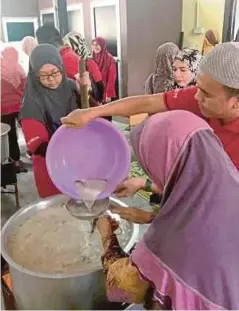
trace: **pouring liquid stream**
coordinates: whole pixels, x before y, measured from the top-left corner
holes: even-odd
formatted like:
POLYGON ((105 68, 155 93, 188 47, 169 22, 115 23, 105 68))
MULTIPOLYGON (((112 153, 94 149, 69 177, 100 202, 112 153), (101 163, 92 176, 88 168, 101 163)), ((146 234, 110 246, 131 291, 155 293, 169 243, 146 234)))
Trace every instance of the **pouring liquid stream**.
POLYGON ((80 195, 81 199, 90 212, 91 212, 95 202, 98 196, 105 190, 106 186, 106 181, 104 180, 88 180, 86 181, 76 181, 75 184, 76 187, 78 192, 80 195))

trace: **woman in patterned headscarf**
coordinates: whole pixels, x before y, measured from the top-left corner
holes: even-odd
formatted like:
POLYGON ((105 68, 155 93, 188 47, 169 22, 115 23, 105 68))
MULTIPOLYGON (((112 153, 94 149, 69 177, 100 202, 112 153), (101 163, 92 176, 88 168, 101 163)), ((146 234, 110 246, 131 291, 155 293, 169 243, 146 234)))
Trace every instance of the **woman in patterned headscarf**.
POLYGON ((65 36, 63 40, 65 44, 69 45, 81 58, 86 60, 93 57, 92 56, 90 49, 87 44, 85 39, 80 33, 74 32, 70 32, 65 36))
POLYGON ((174 59, 172 68, 173 72, 173 80, 171 84, 168 89, 168 90, 180 88, 183 88, 196 85, 196 76, 198 71, 199 65, 200 62, 202 58, 201 54, 198 50, 186 48, 179 52, 178 52, 174 59))
POLYGON ((70 32, 65 36, 63 40, 65 45, 66 45, 70 46, 73 51, 81 58, 79 59, 85 59, 86 61, 87 70, 89 73, 91 78, 92 84, 93 89, 95 85, 97 96, 97 100, 102 103, 103 102, 104 92, 104 85, 101 73, 99 68, 97 64, 93 58, 90 50, 85 39, 80 33, 74 32, 70 32))
POLYGON ((171 84, 172 78, 172 63, 175 56, 179 50, 178 46, 171 42, 169 42, 159 46, 157 51, 156 58, 156 68, 154 72, 147 78, 145 85, 145 93, 148 94, 154 94, 163 92, 167 90, 171 84))

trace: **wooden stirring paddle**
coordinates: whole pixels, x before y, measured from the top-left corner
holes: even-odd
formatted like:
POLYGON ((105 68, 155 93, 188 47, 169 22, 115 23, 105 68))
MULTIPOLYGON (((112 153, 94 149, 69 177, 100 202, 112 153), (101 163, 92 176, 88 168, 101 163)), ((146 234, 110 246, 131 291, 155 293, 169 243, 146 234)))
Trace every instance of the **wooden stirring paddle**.
MULTIPOLYGON (((80 86, 81 100, 81 107, 82 109, 86 109, 89 108, 89 101, 88 86, 86 85, 82 85, 80 86)), ((79 70, 81 79, 86 71, 86 60, 82 59, 80 59, 79 66, 79 70)))

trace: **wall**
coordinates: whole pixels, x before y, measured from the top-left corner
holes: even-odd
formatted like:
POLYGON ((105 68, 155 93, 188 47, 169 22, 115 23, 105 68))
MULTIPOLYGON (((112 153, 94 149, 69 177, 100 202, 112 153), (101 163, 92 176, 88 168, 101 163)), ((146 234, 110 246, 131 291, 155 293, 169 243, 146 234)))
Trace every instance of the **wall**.
POLYGON ((38 1, 36 0, 1 0, 1 16, 16 17, 25 17, 38 16, 38 1))
MULTIPOLYGON (((89 44, 91 41, 91 24, 90 15, 91 17, 90 8, 90 0, 67 0, 67 4, 69 5, 74 4, 83 3, 84 24, 84 27, 85 37, 89 44)), ((38 0, 39 6, 39 11, 44 9, 48 9, 53 7, 53 0, 38 0)))
POLYGON ((235 26, 234 39, 236 35, 238 30, 239 30, 239 0, 237 0, 236 16, 235 21, 235 26))
MULTIPOLYGON (((199 15, 200 27, 203 27, 206 31, 209 29, 217 29, 221 37, 222 35, 225 0, 199 0, 200 4, 199 15)), ((203 38, 203 34, 199 35, 196 35, 192 32, 195 27, 196 23, 196 6, 197 0, 183 0, 183 12, 182 29, 184 32, 184 47, 189 47, 198 48, 200 51, 202 48, 203 38)))
POLYGON ((38 0, 39 10, 52 8, 53 6, 53 0, 38 0))
POLYGON ((161 44, 170 41, 178 43, 181 29, 182 19, 182 0, 127 0, 127 51, 127 56, 126 60, 128 65, 127 73, 128 71, 127 91, 128 95, 142 94, 144 91, 144 84, 147 77, 155 68, 155 58, 157 47, 161 44))
MULTIPOLYGON (((38 0, 1 0, 1 17, 34 17, 38 16, 38 0)), ((4 39, 2 29, 2 18, 0 21, 0 39, 4 41, 4 39)))

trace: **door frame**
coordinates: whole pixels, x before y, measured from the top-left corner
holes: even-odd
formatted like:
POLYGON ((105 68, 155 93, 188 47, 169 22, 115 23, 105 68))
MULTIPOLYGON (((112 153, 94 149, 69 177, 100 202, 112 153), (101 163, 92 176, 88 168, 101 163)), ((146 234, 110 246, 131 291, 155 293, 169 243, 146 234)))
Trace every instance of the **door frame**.
POLYGON ((117 44, 117 57, 114 57, 117 62, 118 68, 118 80, 119 98, 122 98, 122 72, 121 51, 121 35, 120 14, 120 10, 119 1, 121 0, 95 0, 90 2, 90 11, 91 29, 91 33, 92 39, 96 37, 95 28, 94 9, 98 7, 105 7, 115 5, 116 7, 116 24, 117 44))
POLYGON ((81 26, 82 32, 81 34, 84 38, 85 36, 84 21, 83 3, 77 3, 75 4, 67 5, 67 12, 73 11, 80 10, 81 20, 81 26))
POLYGON ((43 25, 43 15, 46 14, 53 14, 54 16, 54 25, 56 25, 56 21, 55 18, 56 18, 53 6, 52 8, 49 8, 40 10, 40 23, 42 27, 43 25))
MULTIPOLYGON (((80 10, 81 18, 81 23, 82 34, 83 38, 85 34, 84 25, 84 16, 83 7, 83 3, 75 3, 77 4, 73 4, 67 5, 67 12, 78 10, 80 10)), ((56 13, 53 6, 50 8, 40 10, 40 19, 41 27, 43 24, 43 16, 41 15, 48 14, 54 14, 54 24, 57 29, 56 17, 56 13)))
POLYGON ((39 23, 38 22, 38 18, 37 16, 35 17, 2 17, 3 33, 5 42, 9 42, 8 34, 7 29, 7 23, 12 22, 10 23, 19 22, 32 22, 34 26, 34 31, 35 33, 38 28, 39 23))

